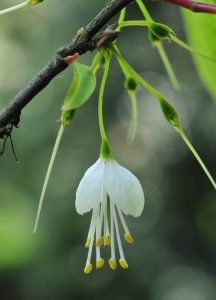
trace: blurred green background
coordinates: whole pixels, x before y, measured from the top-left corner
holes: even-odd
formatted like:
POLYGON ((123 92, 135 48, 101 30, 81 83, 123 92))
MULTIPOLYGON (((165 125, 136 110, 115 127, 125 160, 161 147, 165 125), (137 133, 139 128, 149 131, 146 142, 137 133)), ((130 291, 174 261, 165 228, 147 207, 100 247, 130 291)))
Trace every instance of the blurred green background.
MULTIPOLYGON (((115 60, 113 60, 105 97, 104 113, 106 126, 115 157, 123 165, 131 170, 140 180, 144 188, 146 204, 143 214, 139 219, 127 218, 127 222, 136 241, 132 246, 124 245, 125 253, 129 266, 128 270, 118 269, 114 272, 109 269, 107 264, 101 271, 95 270, 88 277, 83 273, 87 252, 84 246, 90 220, 90 214, 81 216, 76 213, 74 205, 76 188, 85 171, 98 157, 100 141, 97 119, 97 90, 88 103, 78 110, 72 123, 66 130, 55 165, 48 189, 37 236, 32 233, 38 202, 47 166, 58 129, 59 110, 72 77, 72 73, 70 68, 60 75, 23 110, 20 128, 12 133, 19 164, 14 161, 9 143, 5 154, 0 159, 0 298, 20 300, 95 299, 134 299, 157 300, 213 300, 216 296, 216 209, 215 194, 213 189, 200 167, 175 131, 166 124, 154 98, 142 89, 138 90, 139 119, 138 130, 134 143, 128 146, 126 139, 130 113, 129 101, 122 87, 124 80, 115 60)), ((97 0, 88 1, 82 0, 47 0, 42 4, 30 9, 26 9, 0 17, 0 109, 6 106, 9 101, 41 67, 45 65, 59 47, 68 43, 79 28, 88 23, 103 6, 105 1, 97 0)), ((175 106, 181 117, 183 128, 211 171, 215 175, 216 156, 215 119, 215 107, 199 80, 189 53, 175 45, 164 43, 182 87, 180 92, 173 91, 156 50, 149 43, 146 30, 141 28, 124 29, 119 39, 119 46, 123 54, 134 67, 175 106)), ((179 8, 168 4, 148 1, 147 5, 155 20, 163 22, 172 27, 180 38, 185 39, 184 31, 179 8)), ((128 10, 128 18, 142 18, 135 5, 131 5, 128 10)), ((80 62, 90 64, 94 54, 89 53, 80 58, 80 62)), ((1 10, 15 2, 5 0, 0 3, 1 10)), ((110 256, 106 251, 106 260, 110 256)))

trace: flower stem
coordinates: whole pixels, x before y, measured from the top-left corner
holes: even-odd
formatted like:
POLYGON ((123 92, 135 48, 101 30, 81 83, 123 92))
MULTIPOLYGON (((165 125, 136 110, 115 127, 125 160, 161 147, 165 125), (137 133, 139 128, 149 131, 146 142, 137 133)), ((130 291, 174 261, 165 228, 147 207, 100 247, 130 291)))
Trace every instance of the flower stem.
POLYGON ((119 19, 119 23, 123 22, 125 20, 126 12, 126 8, 123 8, 121 11, 119 19))
POLYGON ((183 128, 178 128, 180 129, 176 129, 177 131, 180 135, 188 147, 191 151, 194 156, 197 160, 200 165, 205 173, 212 184, 215 190, 216 188, 216 183, 211 175, 203 161, 195 149, 190 142, 182 129, 183 128))
POLYGON ((150 14, 147 9, 142 0, 136 0, 137 3, 143 15, 146 19, 148 21, 153 21, 153 20, 150 14))
POLYGON ((99 70, 102 64, 103 56, 103 52, 99 50, 94 57, 94 58, 91 65, 91 69, 94 74, 96 74, 98 70, 99 70))
POLYGON ((1 15, 12 12, 17 10, 28 6, 28 4, 29 6, 28 1, 23 2, 25 3, 21 3, 12 7, 5 9, 0 11, 0 15, 1 15))
POLYGON ((122 29, 122 27, 135 26, 142 26, 142 27, 144 26, 149 27, 152 23, 153 22, 145 21, 122 21, 124 22, 119 22, 119 25, 122 29))
MULTIPOLYGON (((155 43, 156 49, 157 49, 163 63, 168 76, 173 87, 175 89, 178 91, 180 90, 180 85, 176 76, 173 68, 166 53, 162 44, 159 40, 158 42, 155 43)), ((148 10, 144 4, 142 0, 136 0, 137 3, 143 15, 146 19, 149 22, 153 22, 153 19, 150 14, 148 10)))
POLYGON ((123 8, 120 13, 119 20, 118 21, 118 25, 116 29, 117 31, 121 31, 121 28, 120 23, 124 22, 126 15, 126 8, 123 8))
POLYGON ((42 190, 39 202, 36 219, 34 227, 33 233, 36 233, 38 225, 41 212, 44 199, 44 198, 48 184, 51 173, 54 163, 59 147, 63 134, 65 127, 61 124, 57 137, 53 150, 50 161, 48 167, 42 190))
MULTIPOLYGON (((160 104, 163 104, 164 100, 163 96, 156 90, 151 86, 133 69, 121 55, 116 45, 114 47, 113 45, 113 50, 120 64, 121 68, 123 64, 125 69, 126 68, 134 78, 135 79, 156 98, 160 104)), ((180 126, 179 121, 177 125, 177 126, 172 125, 177 131, 185 142, 195 157, 207 176, 210 181, 215 189, 216 189, 216 184, 213 178, 205 165, 199 155, 190 142, 180 126)), ((173 123, 169 122, 170 126, 173 123)))
POLYGON ((113 50, 121 67, 124 74, 126 73, 124 72, 129 72, 134 79, 138 82, 154 96, 155 96, 158 101, 160 102, 161 98, 163 98, 161 94, 144 80, 127 62, 122 56, 119 51, 116 45, 114 45, 113 48, 113 50))
POLYGON ((104 125, 103 114, 103 104, 104 92, 107 79, 109 71, 110 63, 110 61, 111 57, 109 52, 109 54, 104 52, 105 63, 104 66, 104 71, 101 83, 99 95, 98 108, 98 112, 99 124, 101 139, 104 140, 108 140, 106 134, 104 125))
POLYGON ((101 83, 99 95, 98 108, 98 114, 100 133, 102 141, 101 147, 100 156, 106 159, 108 158, 112 158, 113 157, 110 146, 108 140, 105 130, 103 116, 103 104, 104 92, 107 79, 109 71, 111 57, 111 53, 109 50, 105 50, 104 53, 104 57, 105 61, 104 66, 104 71, 101 83))
POLYGON ((168 76, 173 87, 178 91, 180 90, 180 86, 174 71, 166 53, 161 42, 156 42, 155 45, 158 51, 165 68, 168 76))
POLYGON ((129 91, 128 93, 130 98, 131 112, 131 117, 129 129, 127 138, 130 143, 133 142, 136 133, 137 127, 137 120, 138 116, 137 107, 137 103, 136 92, 134 91, 129 91))
POLYGON ((175 36, 174 35, 170 35, 170 37, 171 41, 175 43, 186 50, 199 56, 212 62, 216 63, 216 60, 210 57, 208 57, 208 56, 193 48, 188 45, 175 36))

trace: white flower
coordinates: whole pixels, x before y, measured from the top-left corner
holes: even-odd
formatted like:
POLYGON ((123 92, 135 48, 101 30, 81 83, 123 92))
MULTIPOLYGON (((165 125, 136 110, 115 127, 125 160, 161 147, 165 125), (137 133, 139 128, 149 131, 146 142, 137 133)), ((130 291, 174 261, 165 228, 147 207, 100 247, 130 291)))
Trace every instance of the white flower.
POLYGON ((129 231, 123 216, 123 212, 126 215, 132 215, 134 218, 140 216, 144 207, 144 194, 140 183, 136 177, 129 171, 121 166, 113 159, 109 159, 99 158, 94 165, 89 168, 84 175, 78 187, 76 194, 76 209, 79 214, 83 214, 92 210, 92 216, 87 240, 85 246, 89 248, 86 265, 84 271, 87 274, 91 272, 92 268, 91 259, 94 242, 96 238, 96 266, 98 269, 103 267, 104 261, 101 257, 100 248, 103 244, 107 246, 111 245, 111 257, 109 260, 109 264, 112 269, 116 269, 115 242, 115 236, 116 236, 120 257, 119 262, 122 268, 128 268, 128 265, 125 259, 119 231, 118 216, 125 232, 124 237, 127 242, 131 243, 134 241, 129 231))

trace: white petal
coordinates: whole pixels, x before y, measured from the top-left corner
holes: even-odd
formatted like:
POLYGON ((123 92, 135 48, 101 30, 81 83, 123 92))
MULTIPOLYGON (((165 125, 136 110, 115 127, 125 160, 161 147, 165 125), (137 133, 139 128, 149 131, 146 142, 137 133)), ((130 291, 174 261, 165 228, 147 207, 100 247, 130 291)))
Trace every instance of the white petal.
POLYGON ((75 203, 76 209, 79 214, 82 214, 87 212, 94 208, 99 203, 101 194, 101 191, 103 183, 103 178, 105 165, 104 160, 100 159, 98 159, 95 164, 92 165, 85 173, 77 189, 76 195, 76 199, 75 203))
POLYGON ((129 171, 121 166, 114 160, 107 160, 106 162, 104 176, 104 183, 105 189, 111 200, 127 215, 129 214, 135 217, 139 217, 142 212, 144 207, 144 195, 142 187, 140 183, 136 177, 129 171))

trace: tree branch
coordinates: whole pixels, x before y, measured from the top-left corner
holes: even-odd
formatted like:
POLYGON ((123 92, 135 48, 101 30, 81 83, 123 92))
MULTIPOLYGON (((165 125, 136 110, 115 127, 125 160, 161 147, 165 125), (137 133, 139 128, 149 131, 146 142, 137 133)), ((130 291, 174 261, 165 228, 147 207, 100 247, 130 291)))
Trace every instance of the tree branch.
POLYGON ((216 14, 216 5, 214 4, 210 4, 201 2, 197 2, 192 0, 162 0, 162 1, 171 3, 182 7, 190 10, 197 13, 201 13, 216 14))
POLYGON ((81 55, 88 51, 88 50, 92 50, 92 45, 91 40, 98 31, 109 21, 125 7, 131 3, 136 0, 108 0, 104 7, 101 11, 84 29, 81 33, 78 38, 75 36, 70 45, 60 48, 57 53, 44 68, 35 75, 27 84, 12 100, 10 105, 0 113, 0 130, 5 133, 8 126, 18 126, 22 109, 42 90, 46 87, 53 78, 67 68, 68 64, 62 59, 77 52, 81 55))

